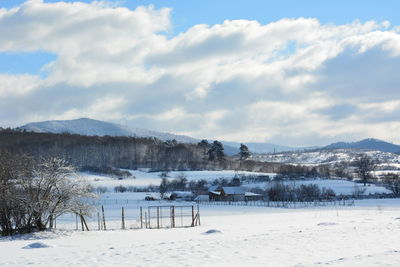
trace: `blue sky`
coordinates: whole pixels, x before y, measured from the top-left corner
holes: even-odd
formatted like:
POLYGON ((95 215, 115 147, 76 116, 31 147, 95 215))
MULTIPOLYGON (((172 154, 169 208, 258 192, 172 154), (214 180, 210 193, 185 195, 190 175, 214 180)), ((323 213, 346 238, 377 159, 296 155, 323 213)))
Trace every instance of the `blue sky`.
POLYGON ((131 126, 188 135, 194 137, 243 142, 266 142, 296 146, 321 145, 337 141, 351 141, 372 137, 400 143, 400 138, 396 133, 400 132, 400 93, 398 89, 400 61, 400 1, 342 1, 260 1, 228 0, 210 1, 160 1, 109 1, 106 5, 84 0, 75 4, 56 1, 17 1, 0 1, 0 109, 0 126, 16 126, 35 121, 86 117, 126 124, 131 126), (119 9, 119 5, 130 9, 119 9))

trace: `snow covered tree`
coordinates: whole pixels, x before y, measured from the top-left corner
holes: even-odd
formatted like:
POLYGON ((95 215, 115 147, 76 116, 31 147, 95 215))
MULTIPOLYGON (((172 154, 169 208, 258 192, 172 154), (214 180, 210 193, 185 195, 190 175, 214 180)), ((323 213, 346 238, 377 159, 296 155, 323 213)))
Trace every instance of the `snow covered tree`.
POLYGON ((241 144, 240 147, 240 153, 239 151, 240 159, 243 160, 244 160, 250 157, 251 154, 248 148, 245 144, 241 144))
POLYGON ((96 196, 91 191, 91 187, 77 175, 73 168, 61 159, 53 158, 45 159, 39 163, 34 162, 33 159, 27 156, 1 151, 0 155, 0 230, 2 235, 12 235, 16 233, 22 233, 31 232, 34 228, 40 231, 53 226, 54 219, 63 214, 70 212, 82 215, 88 215, 92 207, 88 203, 88 198, 96 196))
POLYGON ((48 226, 52 227, 53 220, 64 213, 70 212, 81 215, 89 215, 91 207, 87 202, 88 198, 96 196, 91 191, 90 185, 81 178, 75 171, 75 169, 64 160, 56 158, 45 159, 34 168, 33 173, 33 177, 27 177, 22 180, 21 185, 23 189, 26 193, 25 197, 21 199, 28 208, 28 212, 32 217, 32 221, 38 230, 44 230, 48 226))

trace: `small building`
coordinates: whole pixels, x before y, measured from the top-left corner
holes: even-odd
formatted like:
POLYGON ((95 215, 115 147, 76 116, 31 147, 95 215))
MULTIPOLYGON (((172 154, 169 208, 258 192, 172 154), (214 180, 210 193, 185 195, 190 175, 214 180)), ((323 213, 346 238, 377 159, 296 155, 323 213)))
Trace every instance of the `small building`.
POLYGON ((206 202, 210 201, 210 197, 207 193, 207 195, 203 194, 202 195, 198 195, 194 200, 194 201, 199 202, 206 202))
POLYGON ((192 201, 194 197, 194 194, 192 192, 188 191, 175 191, 171 193, 169 197, 169 200, 177 200, 192 201))
POLYGON ((263 195, 251 192, 245 192, 245 200, 248 201, 257 201, 265 199, 263 195))
POLYGON ((222 187, 216 186, 211 186, 208 190, 209 195, 209 199, 212 201, 252 201, 263 200, 263 195, 254 193, 252 192, 246 192, 246 188, 242 186, 226 186, 222 187))
POLYGON ((229 187, 222 187, 221 194, 221 195, 225 201, 245 201, 245 196, 246 190, 244 187, 238 186, 233 186, 229 187))

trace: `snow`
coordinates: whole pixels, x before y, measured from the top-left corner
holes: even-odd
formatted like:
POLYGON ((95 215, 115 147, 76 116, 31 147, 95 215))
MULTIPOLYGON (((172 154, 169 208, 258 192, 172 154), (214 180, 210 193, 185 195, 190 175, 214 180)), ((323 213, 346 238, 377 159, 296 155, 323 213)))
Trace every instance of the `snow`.
POLYGON ((367 184, 364 188, 363 184, 353 182, 353 181, 342 180, 326 179, 318 179, 314 180, 303 180, 291 182, 284 182, 288 184, 293 183, 297 185, 305 184, 303 185, 317 184, 321 188, 325 187, 326 188, 330 188, 334 190, 337 195, 352 195, 356 186, 360 189, 365 188, 366 190, 364 194, 385 193, 391 193, 391 191, 383 187, 372 184, 367 184))
MULTIPOLYGON (((114 192, 114 188, 121 185, 127 187, 131 186, 138 187, 143 187, 151 185, 159 185, 161 180, 160 176, 161 172, 148 172, 127 170, 130 171, 135 178, 126 178, 122 180, 115 178, 89 173, 81 173, 82 176, 89 181, 94 188, 101 187, 106 187, 108 191, 105 196, 110 196, 111 192, 114 192)), ((366 190, 364 194, 385 193, 390 193, 390 191, 383 187, 372 184, 369 184, 365 187, 361 184, 346 180, 328 179, 311 179, 309 180, 299 180, 284 182, 286 183, 299 185, 303 184, 307 185, 312 184, 317 184, 320 188, 324 187, 333 189, 337 195, 352 195, 356 186, 360 188, 365 188, 366 190)), ((266 175, 273 177, 277 174, 271 173, 263 173, 247 172, 241 171, 239 172, 228 170, 226 171, 192 171, 170 172, 169 175, 169 179, 173 179, 183 174, 189 181, 193 181, 203 179, 210 182, 216 179, 221 178, 231 179, 237 175, 266 175)), ((262 183, 256 183, 242 184, 247 190, 257 187, 264 188, 264 189, 270 186, 275 182, 266 182, 262 183)), ((144 199, 145 193, 124 196, 128 192, 111 195, 115 198, 127 198, 144 199)), ((209 190, 214 191, 212 185, 209 190)))
POLYGON ((130 230, 95 231, 84 232, 59 230, 33 234, 28 240, 23 238, 0 238, 0 266, 181 266, 263 266, 317 266, 321 265, 342 266, 398 266, 400 261, 400 199, 356 201, 355 207, 323 207, 294 210, 260 207, 220 206, 201 206, 201 227, 153 230, 146 229, 130 230), (43 242, 52 244, 51 249, 20 249, 34 242, 43 242))
POLYGON ((163 141, 176 139, 178 142, 187 143, 197 143, 199 140, 187 136, 168 133, 160 132, 139 128, 128 127, 123 125, 85 118, 79 118, 81 119, 69 120, 58 120, 38 122, 30 123, 20 127, 22 129, 29 131, 39 132, 62 133, 67 132, 73 134, 77 134, 93 136, 103 136, 107 135, 112 136, 126 136, 149 137, 153 137, 163 141))
MULTIPOLYGON (((136 178, 126 178, 121 180, 103 175, 95 174, 94 173, 82 172, 81 175, 91 183, 95 188, 101 186, 106 186, 110 192, 114 191, 114 187, 121 185, 126 187, 129 186, 142 187, 152 185, 159 185, 161 181, 160 176, 161 172, 148 172, 136 170, 127 170, 136 178)), ((173 179, 181 175, 185 175, 185 177, 189 180, 187 181, 205 179, 203 180, 211 181, 220 178, 225 178, 230 179, 237 175, 267 175, 273 177, 277 174, 271 173, 256 173, 252 172, 242 171, 224 170, 226 171, 173 171, 168 173, 169 179, 173 179)))
MULTIPOLYGON (((7 256, 0 257, 0 266, 152 266, 236 266, 245 265, 262 266, 313 266, 322 265, 345 266, 398 266, 400 261, 400 199, 380 199, 356 200, 354 206, 315 206, 295 209, 247 206, 230 206, 200 205, 201 226, 192 228, 158 229, 140 229, 140 206, 146 211, 148 206, 159 205, 194 205, 194 202, 144 201, 145 196, 160 197, 159 193, 132 192, 120 193, 107 192, 94 202, 96 206, 92 217, 85 218, 91 231, 87 232, 76 231, 76 215, 67 214, 57 219, 57 229, 28 235, 0 238, 0 253, 7 256), (98 231, 97 213, 104 205, 108 231, 98 231), (121 230, 121 210, 124 206, 126 230, 121 230)), ((86 173, 82 174, 95 185, 113 187, 123 182, 136 186, 160 181, 159 173, 151 173, 132 171, 136 179, 118 180, 108 177, 86 173)), ((322 187, 331 187, 339 194, 353 193, 355 183, 350 181, 317 179, 296 181, 297 185, 315 183, 322 187)), ((193 172, 184 172, 189 180, 205 179, 210 180, 221 177, 231 178, 237 173, 233 171, 210 172, 206 171, 193 172)), ((387 189, 370 184, 367 188, 367 193, 383 192, 387 189)), ((174 177, 182 172, 172 172, 169 176, 174 177)), ((265 183, 245 186, 269 186, 265 183)))
POLYGON ((51 247, 51 246, 41 242, 36 242, 29 244, 23 247, 23 249, 32 249, 43 248, 47 248, 51 247))
POLYGON ((360 153, 364 153, 371 157, 374 161, 379 162, 383 162, 385 166, 394 167, 398 167, 400 162, 400 155, 387 152, 377 151, 369 151, 353 149, 336 149, 334 150, 327 150, 305 151, 298 151, 264 154, 256 154, 252 156, 253 160, 265 162, 275 162, 291 164, 295 164, 308 165, 312 166, 322 164, 328 164, 333 165, 337 163, 344 162, 349 162, 353 161, 358 157, 360 153))

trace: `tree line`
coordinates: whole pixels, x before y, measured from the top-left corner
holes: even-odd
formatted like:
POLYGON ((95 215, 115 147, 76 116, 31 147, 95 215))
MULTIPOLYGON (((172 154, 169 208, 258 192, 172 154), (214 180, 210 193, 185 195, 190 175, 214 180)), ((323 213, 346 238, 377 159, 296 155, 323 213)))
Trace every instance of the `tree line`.
POLYGON ((222 170, 226 169, 251 171, 272 172, 277 170, 281 164, 260 162, 254 161, 244 156, 240 160, 224 155, 222 142, 216 141, 202 145, 200 144, 180 143, 175 140, 162 141, 155 138, 100 136, 89 136, 63 133, 63 134, 24 132, 10 129, 2 129, 0 133, 0 147, 24 154, 28 154, 34 157, 57 157, 63 159, 80 170, 93 170, 110 172, 110 168, 135 169, 145 169, 149 171, 212 170, 222 170))

